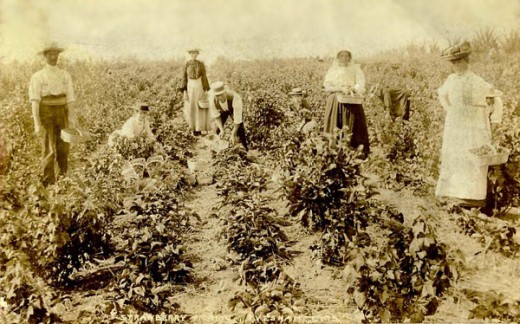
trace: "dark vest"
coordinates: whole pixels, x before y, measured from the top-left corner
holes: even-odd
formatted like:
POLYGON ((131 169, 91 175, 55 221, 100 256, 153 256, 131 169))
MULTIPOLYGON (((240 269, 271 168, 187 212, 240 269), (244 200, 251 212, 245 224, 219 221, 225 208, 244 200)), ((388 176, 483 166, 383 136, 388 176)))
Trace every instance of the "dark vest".
POLYGON ((220 103, 216 97, 215 98, 215 105, 219 113, 229 113, 232 119, 233 117, 233 98, 234 98, 232 93, 226 93, 226 98, 228 106, 228 111, 224 111, 221 106, 220 103))
POLYGON ((189 79, 197 79, 203 76, 203 70, 202 63, 196 60, 191 60, 187 62, 186 67, 186 72, 189 79))

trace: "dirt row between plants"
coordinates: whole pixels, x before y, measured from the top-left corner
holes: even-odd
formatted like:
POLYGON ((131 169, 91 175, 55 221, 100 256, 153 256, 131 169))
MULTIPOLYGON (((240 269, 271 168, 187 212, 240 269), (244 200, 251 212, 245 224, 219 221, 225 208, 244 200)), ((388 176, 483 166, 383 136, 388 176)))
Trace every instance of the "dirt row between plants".
MULTIPOLYGON (((198 281, 192 288, 188 287, 186 292, 175 297, 175 301, 181 305, 182 310, 191 315, 194 323, 229 323, 232 319, 233 313, 228 307, 228 302, 236 292, 243 290, 239 282, 238 265, 234 264, 226 250, 225 243, 219 241, 219 234, 222 230, 222 225, 214 209, 220 202, 215 184, 200 184, 196 187, 194 198, 185 204, 200 216, 201 220, 195 224, 195 230, 186 243, 187 247, 187 253, 193 256, 194 266, 194 273, 198 281)), ((285 272, 298 283, 307 296, 306 305, 311 315, 298 315, 301 319, 319 322, 336 322, 340 323, 352 321, 352 314, 355 309, 345 293, 345 288, 341 280, 338 269, 323 266, 312 258, 311 246, 318 236, 307 234, 300 224, 296 223, 283 229, 294 244, 290 250, 298 252, 292 261, 284 267, 285 272)), ((272 201, 268 207, 274 208, 280 216, 284 216, 286 209, 286 202, 277 199, 276 188, 275 184, 262 194, 272 201)), ((194 156, 195 160, 206 162, 211 160, 211 153, 209 148, 203 145, 203 141, 199 141, 194 156)), ((194 172, 201 177, 206 177, 212 174, 212 169, 210 165, 204 173, 194 172)))
MULTIPOLYGON (((466 297, 469 290, 482 293, 493 291, 500 293, 513 300, 520 300, 520 280, 516 274, 520 271, 520 260, 507 258, 482 246, 474 239, 459 232, 455 221, 456 215, 449 213, 438 204, 432 196, 420 197, 407 190, 397 192, 379 188, 378 199, 397 208, 405 217, 405 222, 411 222, 421 214, 431 214, 439 239, 453 250, 461 250, 464 265, 459 281, 448 296, 444 298, 436 314, 425 319, 429 322, 467 322, 471 310, 477 305, 466 297)), ((187 251, 193 258, 196 283, 174 298, 181 306, 182 310, 191 315, 194 323, 229 323, 233 315, 227 305, 235 292, 241 290, 238 278, 238 266, 230 260, 224 242, 219 242, 219 234, 222 228, 219 218, 215 213, 214 207, 220 203, 215 184, 200 184, 196 187, 194 198, 186 204, 199 215, 201 219, 194 222, 195 229, 186 242, 187 251)), ((308 234, 299 223, 283 228, 294 243, 291 250, 298 252, 292 261, 284 268, 287 274, 300 284, 307 297, 306 303, 311 315, 306 319, 324 320, 340 322, 360 321, 362 316, 351 301, 351 297, 346 292, 347 288, 341 277, 342 269, 323 265, 313 256, 310 246, 319 238, 319 234, 308 234)), ((211 173, 211 151, 200 140, 196 148, 194 159, 209 162, 209 168, 198 176, 206 179, 211 173)), ((268 206, 276 209, 281 217, 286 214, 286 202, 277 198, 275 183, 263 195, 273 201, 268 206)), ((377 182, 377 177, 371 179, 377 182)))

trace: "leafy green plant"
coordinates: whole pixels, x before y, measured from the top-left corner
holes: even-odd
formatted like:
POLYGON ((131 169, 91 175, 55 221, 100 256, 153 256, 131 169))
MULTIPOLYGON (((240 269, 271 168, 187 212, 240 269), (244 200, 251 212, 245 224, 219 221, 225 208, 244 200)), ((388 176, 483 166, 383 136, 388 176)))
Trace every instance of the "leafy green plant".
POLYGON ((476 239, 483 247, 497 252, 507 257, 516 257, 520 251, 520 244, 515 240, 516 228, 505 224, 500 225, 495 223, 490 220, 486 220, 478 216, 478 211, 462 212, 457 219, 457 224, 461 232, 476 239))
POLYGON ((118 291, 137 308, 144 311, 155 313, 165 309, 168 304, 167 298, 173 288, 163 283, 171 283, 177 285, 182 285, 191 281, 192 264, 185 254, 185 248, 182 244, 181 238, 183 233, 189 228, 190 211, 186 209, 173 192, 151 191, 140 194, 126 200, 124 206, 125 213, 121 215, 111 227, 110 231, 115 249, 115 257, 114 262, 123 262, 124 270, 116 275, 118 291))
POLYGON ((458 277, 458 267, 462 260, 456 260, 448 255, 446 247, 437 241, 435 233, 422 217, 415 219, 411 229, 394 225, 388 234, 388 242, 378 242, 375 237, 363 239, 365 245, 360 248, 354 245, 350 251, 350 261, 344 272, 344 277, 349 285, 348 292, 352 294, 354 301, 359 309, 363 311, 367 321, 400 322, 410 318, 412 322, 423 322, 424 316, 434 314, 440 302, 440 298, 458 277))
POLYGON ((282 258, 288 258, 287 243, 288 239, 281 227, 289 224, 278 217, 274 209, 262 206, 264 202, 254 196, 248 199, 244 199, 237 203, 231 210, 228 217, 225 217, 223 221, 224 229, 221 234, 221 238, 226 239, 228 246, 228 251, 233 251, 239 254, 240 258, 244 259, 253 255, 257 258, 267 258, 275 255, 282 258))
POLYGON ((143 136, 133 138, 129 138, 115 134, 113 148, 114 146, 115 151, 122 155, 125 159, 129 160, 137 158, 144 158, 146 159, 154 155, 154 150, 155 142, 143 136))
POLYGON ((514 300, 494 291, 482 292, 469 289, 465 289, 463 292, 469 299, 477 304, 470 312, 469 319, 486 320, 497 320, 507 322, 516 322, 520 320, 520 301, 514 300))
POLYGON ((247 135, 251 143, 251 147, 256 149, 268 151, 279 147, 283 136, 284 127, 279 127, 285 122, 285 118, 284 110, 287 109, 285 103, 287 100, 285 95, 276 90, 255 90, 248 93, 245 102, 247 109, 245 115, 245 119, 247 122, 247 135))
POLYGON ((373 194, 364 184, 364 178, 361 174, 361 168, 362 160, 358 159, 360 153, 350 149, 346 143, 341 143, 337 147, 330 145, 327 137, 322 136, 309 139, 304 143, 288 168, 295 168, 291 171, 286 172, 287 177, 284 182, 283 190, 289 202, 289 214, 294 217, 298 217, 304 226, 317 230, 327 228, 335 217, 331 215, 331 210, 338 210, 346 203, 351 202, 361 207, 364 205, 361 201, 357 204, 358 200, 363 200, 373 194))
POLYGON ((264 285, 256 291, 252 292, 237 292, 233 298, 228 303, 229 308, 234 312, 239 305, 245 308, 247 312, 237 312, 234 318, 239 321, 252 321, 256 323, 292 323, 295 318, 295 314, 306 312, 305 305, 305 295, 294 280, 287 276, 282 274, 279 279, 264 285))

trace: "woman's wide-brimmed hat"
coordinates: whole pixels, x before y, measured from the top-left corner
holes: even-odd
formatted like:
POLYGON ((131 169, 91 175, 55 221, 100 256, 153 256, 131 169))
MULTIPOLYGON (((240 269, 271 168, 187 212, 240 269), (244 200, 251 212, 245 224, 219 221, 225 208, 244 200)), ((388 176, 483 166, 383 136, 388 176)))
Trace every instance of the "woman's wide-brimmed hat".
POLYGON ((213 82, 210 87, 211 90, 214 95, 219 95, 225 93, 226 91, 225 87, 224 82, 220 81, 215 81, 217 82, 213 82))
POLYGON ((442 51, 441 55, 441 59, 453 61, 451 60, 456 60, 467 57, 471 54, 472 50, 471 45, 469 42, 466 41, 462 43, 457 45, 452 46, 442 51))
POLYGON ((44 54, 51 51, 56 51, 60 53, 66 50, 63 47, 59 46, 59 44, 55 42, 49 42, 43 46, 43 49, 38 53, 43 55, 44 54))
POLYGON ((487 92, 486 97, 490 98, 491 97, 501 97, 503 96, 503 92, 494 88, 493 88, 491 89, 490 89, 488 93, 487 92))
POLYGON ((189 53, 200 53, 200 49, 195 47, 191 47, 193 48, 190 48, 186 51, 189 53))
POLYGON ((303 95, 304 93, 303 89, 299 87, 295 88, 293 88, 289 94, 290 95, 303 95))

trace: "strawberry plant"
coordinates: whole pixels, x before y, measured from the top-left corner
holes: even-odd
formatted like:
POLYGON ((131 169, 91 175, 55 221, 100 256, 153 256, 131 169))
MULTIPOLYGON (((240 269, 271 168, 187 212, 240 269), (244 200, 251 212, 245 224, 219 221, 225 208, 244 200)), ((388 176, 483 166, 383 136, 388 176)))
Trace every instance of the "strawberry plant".
POLYGON ((488 184, 487 203, 484 212, 489 215, 494 214, 498 216, 506 214, 512 206, 520 206, 520 173, 520 133, 516 130, 510 129, 502 133, 501 143, 505 143, 505 147, 510 153, 508 163, 490 167, 488 173, 488 184))
POLYGON ((165 153, 173 160, 179 161, 182 165, 187 166, 187 160, 193 156, 191 148, 192 149, 196 141, 196 139, 191 133, 186 131, 179 123, 171 120, 167 120, 158 125, 156 131, 154 133, 158 141, 161 145, 165 153))
POLYGON ((289 202, 289 215, 298 217, 304 226, 317 230, 324 229, 329 226, 334 217, 330 215, 330 211, 341 209, 344 204, 348 202, 362 206, 361 202, 357 203, 358 198, 362 200, 369 197, 371 193, 363 184, 364 178, 361 174, 361 167, 362 161, 358 159, 360 152, 351 150, 345 142, 336 147, 329 145, 328 138, 323 136, 310 139, 304 143, 290 165, 286 166, 287 169, 294 167, 294 170, 287 170, 287 177, 284 182, 284 192, 289 202))
POLYGON ((281 140, 283 139, 283 132, 284 128, 280 127, 285 121, 285 116, 284 111, 288 109, 286 103, 286 95, 274 90, 267 91, 263 90, 256 90, 250 92, 246 98, 245 103, 247 109, 245 112, 245 119, 247 122, 247 129, 248 138, 251 143, 252 148, 266 151, 275 149, 280 147, 281 140))
POLYGON ((295 314, 306 312, 304 299, 305 295, 294 280, 284 275, 279 279, 264 285, 254 293, 246 292, 237 292, 233 298, 229 301, 228 305, 232 311, 236 311, 237 306, 242 306, 248 311, 244 312, 238 312, 238 315, 232 316, 239 321, 251 321, 257 323, 290 323, 294 322, 295 314))
POLYGON ((408 229, 404 227, 393 225, 387 229, 388 241, 377 239, 374 234, 367 234, 373 238, 363 240, 364 244, 358 247, 354 244, 350 250, 350 260, 344 271, 344 277, 349 286, 348 290, 352 295, 355 303, 369 321, 400 322, 409 319, 414 322, 424 321, 424 317, 435 313, 439 305, 441 297, 458 277, 458 265, 462 260, 455 260, 448 255, 446 247, 437 241, 435 233, 423 217, 415 219, 412 228, 408 229))
POLYGON ((243 259, 253 255, 257 258, 267 258, 274 255, 283 258, 288 258, 287 243, 288 239, 285 233, 282 231, 281 226, 286 226, 287 222, 278 218, 275 209, 261 206, 266 202, 259 200, 254 196, 250 198, 242 200, 235 205, 224 220, 225 229, 222 233, 221 237, 227 241, 228 247, 228 251, 234 251, 243 259))
POLYGON ((516 228, 505 224, 500 225, 478 216, 478 211, 475 210, 470 212, 464 212, 458 217, 456 222, 461 232, 476 239, 483 247, 497 252, 507 257, 516 257, 520 251, 520 244, 515 240, 516 228))
POLYGON ((497 320, 501 322, 518 322, 520 319, 520 301, 509 298, 500 293, 494 291, 482 292, 470 289, 466 289, 462 292, 472 301, 477 304, 470 312, 469 319, 482 320, 497 320))
POLYGON ((185 208, 182 203, 172 191, 150 190, 124 200, 124 212, 112 225, 109 232, 115 247, 115 262, 123 262, 124 270, 116 275, 117 291, 139 310, 155 313, 163 311, 168 304, 167 298, 173 289, 169 286, 164 286, 165 282, 180 285, 188 283, 191 279, 192 262, 185 256, 185 250, 181 240, 182 236, 189 228, 190 211, 185 208))
POLYGON ((137 158, 144 158, 146 159, 154 155, 154 149, 155 143, 149 139, 143 136, 133 138, 129 138, 122 136, 116 134, 114 138, 114 146, 115 151, 122 155, 125 159, 129 160, 137 158))

